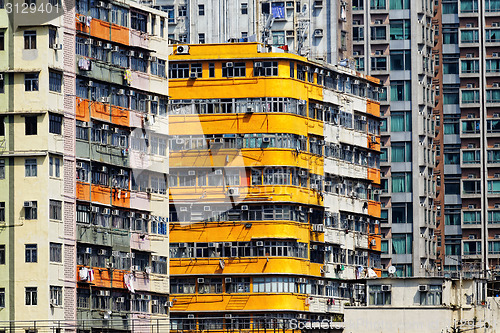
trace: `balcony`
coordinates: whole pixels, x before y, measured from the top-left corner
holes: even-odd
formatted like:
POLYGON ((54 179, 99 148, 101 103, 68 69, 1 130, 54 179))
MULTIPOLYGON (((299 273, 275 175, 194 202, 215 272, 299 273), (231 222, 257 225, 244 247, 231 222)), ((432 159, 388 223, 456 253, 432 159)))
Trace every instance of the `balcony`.
POLYGON ((479 45, 479 31, 476 27, 476 29, 461 29, 460 32, 460 41, 459 46, 462 47, 478 47, 479 45))
POLYGON ((500 87, 494 87, 497 89, 487 89, 486 92, 486 102, 488 107, 500 107, 500 87))
POLYGON ((478 14, 478 0, 461 0, 460 3, 459 16, 462 17, 470 17, 477 16, 478 14))
POLYGON ((476 57, 475 59, 468 58, 466 59, 461 59, 460 62, 461 63, 460 70, 460 76, 463 77, 473 77, 478 76, 479 72, 479 61, 476 57))
POLYGON ((480 93, 479 89, 471 89, 467 88, 469 89, 461 89, 460 94, 460 107, 479 107, 480 105, 480 93))
POLYGON ((486 46, 491 46, 500 45, 500 29, 485 29, 485 38, 486 46))
POLYGON ((480 157, 480 150, 476 149, 477 150, 462 150, 462 153, 461 168, 480 167, 481 160, 480 157))
POLYGON ((487 193, 488 197, 496 197, 500 198, 500 178, 496 179, 491 179, 487 181, 487 193))
MULTIPOLYGON (((462 198, 479 198, 481 195, 481 181, 478 179, 463 179, 461 180, 462 184, 462 198)), ((500 188, 499 190, 499 195, 500 193, 500 188)))
POLYGON ((465 120, 462 120, 462 129, 461 136, 462 138, 475 137, 479 137, 480 133, 481 133, 480 126, 480 120, 478 119, 469 119, 465 120))

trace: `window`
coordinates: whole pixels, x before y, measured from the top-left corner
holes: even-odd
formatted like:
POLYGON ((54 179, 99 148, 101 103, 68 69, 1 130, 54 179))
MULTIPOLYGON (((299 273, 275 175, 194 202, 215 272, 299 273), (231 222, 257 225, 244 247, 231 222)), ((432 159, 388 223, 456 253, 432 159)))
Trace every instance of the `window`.
POLYGON ((25 247, 25 262, 28 263, 36 263, 37 261, 37 245, 35 244, 26 244, 25 247))
POLYGON ((4 159, 0 159, 0 179, 5 179, 5 161, 4 159))
POLYGON ((382 285, 375 285, 373 286, 369 286, 369 305, 390 305, 391 303, 391 292, 389 287, 389 291, 382 290, 382 285))
POLYGON ((0 245, 0 265, 4 265, 5 264, 6 252, 5 245, 1 244, 3 245, 0 245))
POLYGON ((50 305, 59 306, 63 305, 62 304, 62 287, 60 286, 50 286, 50 305))
POLYGON ((404 143, 396 143, 396 142, 391 144, 391 162, 411 162, 411 144, 410 142, 404 143))
POLYGON ((445 188, 445 195, 459 195, 460 193, 460 179, 461 177, 453 175, 454 176, 445 176, 444 184, 445 188))
POLYGON ((5 31, 0 31, 0 51, 6 50, 5 49, 5 31))
POLYGON ((371 69, 376 71, 379 70, 387 70, 387 58, 385 57, 371 57, 371 69))
POLYGON ((231 282, 226 282, 226 292, 229 293, 246 293, 250 292, 250 278, 247 278, 244 277, 240 278, 232 278, 231 282))
POLYGON ((28 31, 24 31, 24 49, 36 49, 36 31, 32 30, 26 30, 28 31))
POLYGON ((474 30, 461 30, 461 42, 464 43, 478 43, 479 41, 479 31, 476 29, 472 29, 474 30))
POLYGON ((0 202, 0 222, 5 222, 5 202, 0 202))
POLYGON ((445 205, 444 213, 444 217, 445 225, 460 225, 461 221, 460 217, 461 211, 461 206, 459 205, 445 205))
POLYGON ((370 8, 373 9, 377 10, 380 9, 386 9, 386 0, 370 0, 370 8))
POLYGON ((198 7, 198 15, 200 16, 204 16, 205 14, 205 8, 204 4, 199 4, 198 7))
POLYGON ((200 44, 204 44, 205 42, 205 33, 199 33, 198 36, 198 40, 200 44))
POLYGON ((391 127, 391 131, 394 132, 398 132, 411 131, 412 127, 411 117, 411 113, 409 112, 397 112, 393 111, 390 115, 391 127))
POLYGON ((285 45, 285 32, 283 31, 272 31, 272 44, 275 46, 280 46, 285 45))
POLYGON ((25 290, 25 304, 28 305, 37 305, 37 287, 26 287, 25 290))
POLYGON ((25 119, 25 135, 37 135, 37 116, 26 116, 25 119))
POLYGON ((25 91, 38 91, 39 89, 39 82, 38 77, 39 79, 39 74, 37 73, 32 73, 28 74, 25 74, 25 91))
POLYGON ((389 1, 390 7, 390 9, 393 10, 409 9, 410 7, 410 0, 391 0, 389 1))
POLYGON ((440 285, 431 285, 429 286, 428 287, 428 291, 420 291, 420 305, 441 305, 442 299, 442 286, 440 285))
MULTIPOLYGON (((4 93, 5 91, 5 78, 1 78, 3 79, 0 79, 0 93, 4 93)), ((2 124, 0 124, 1 127, 5 126, 3 124, 3 117, 0 117, 2 122, 2 124)), ((0 132, 0 135, 4 135, 5 134, 1 134, 0 132)), ((3 131, 1 128, 0 131, 3 131)))
POLYGON ((62 220, 62 202, 57 200, 49 200, 49 218, 51 219, 58 220, 62 220))
POLYGON ((53 48, 56 43, 57 31, 57 30, 50 28, 49 29, 49 48, 53 48))
POLYGON ((62 262, 62 244, 58 243, 50 243, 50 262, 62 262))
POLYGON ((392 251, 393 255, 396 254, 411 254, 412 252, 412 234, 393 234, 392 237, 392 251))
POLYGON ((222 278, 204 278, 204 279, 203 283, 198 282, 198 292, 199 294, 218 293, 222 293, 222 278))
POLYGON ((209 63, 209 77, 215 77, 215 64, 213 63, 209 63))
POLYGON ((241 14, 243 15, 247 15, 248 13, 248 4, 246 3, 241 3, 241 14))
POLYGON ((478 12, 478 0, 461 0, 460 3, 460 9, 461 13, 471 13, 478 12))
POLYGON ((393 203, 392 206, 392 223, 412 223, 413 221, 413 208, 411 203, 393 203))
POLYGON ((353 26, 353 32, 352 39, 355 41, 363 41, 364 39, 364 27, 353 26))
POLYGON ((399 51, 390 51, 390 69, 393 70, 411 70, 411 54, 410 50, 401 50, 399 51))
POLYGON ((409 81, 403 81, 399 80, 397 81, 390 81, 391 87, 391 101, 410 101, 411 99, 411 82, 409 81))
POLYGON ((371 27, 371 40, 386 40, 386 27, 384 26, 374 26, 376 27, 371 27))
POLYGON ((53 114, 49 114, 49 133, 58 134, 60 135, 62 132, 62 121, 63 117, 60 115, 53 114))
POLYGON ((442 26, 443 44, 458 44, 458 24, 443 24, 442 26))
POLYGON ((276 61, 264 61, 262 62, 255 62, 254 65, 254 76, 278 76, 278 62, 276 61))
POLYGON ((49 74, 49 90, 52 91, 57 92, 61 92, 62 82, 62 74, 56 72, 50 71, 49 74))
POLYGON ((0 308, 4 308, 5 306, 5 288, 0 288, 0 308))
POLYGON ((132 11, 130 12, 131 28, 133 29, 141 31, 145 33, 147 32, 147 15, 140 13, 132 11))
POLYGON ((392 173, 392 192, 395 193, 411 192, 412 190, 411 173, 392 173))
POLYGON ((235 62, 237 63, 230 62, 226 62, 222 64, 222 76, 225 77, 245 77, 246 75, 246 71, 245 62, 235 62))
POLYGON ((442 64, 443 68, 443 74, 459 74, 459 68, 458 64, 459 58, 459 54, 443 54, 442 64))
POLYGON ((364 0, 353 0, 352 2, 352 6, 353 10, 360 10, 364 9, 364 0))
POLYGON ((187 6, 185 5, 179 5, 178 8, 178 15, 179 17, 183 17, 187 16, 187 6))
POLYGON ((51 177, 55 177, 59 178, 60 176, 60 174, 61 158, 50 156, 49 159, 49 176, 51 177))
POLYGON ((174 63, 169 65, 169 78, 175 79, 178 78, 189 78, 189 64, 184 64, 174 63))
POLYGON ((35 159, 25 159, 25 177, 36 177, 37 175, 37 160, 35 159))
POLYGON ((24 203, 25 219, 28 220, 36 220, 37 218, 37 201, 26 201, 24 203))
POLYGON ((458 0, 443 0, 442 5, 442 13, 445 14, 458 14, 458 0))

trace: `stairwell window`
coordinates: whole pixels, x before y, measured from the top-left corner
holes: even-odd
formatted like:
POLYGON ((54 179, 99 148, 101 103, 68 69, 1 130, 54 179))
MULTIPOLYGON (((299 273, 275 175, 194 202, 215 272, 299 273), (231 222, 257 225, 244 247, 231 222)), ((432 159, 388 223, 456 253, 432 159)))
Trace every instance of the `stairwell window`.
POLYGON ((26 287, 25 290, 25 305, 37 305, 37 287, 26 287))
POLYGON ((37 175, 37 160, 35 159, 25 159, 25 177, 36 177, 37 175))
POLYGON ((39 74, 37 73, 28 73, 30 74, 25 74, 25 82, 24 80, 25 86, 25 91, 38 91, 39 89, 39 74))
POLYGON ((37 261, 37 244, 26 244, 25 247, 25 262, 28 263, 36 263, 37 261))
POLYGON ((34 30, 26 30, 28 31, 24 31, 24 49, 36 49, 36 31, 34 30))

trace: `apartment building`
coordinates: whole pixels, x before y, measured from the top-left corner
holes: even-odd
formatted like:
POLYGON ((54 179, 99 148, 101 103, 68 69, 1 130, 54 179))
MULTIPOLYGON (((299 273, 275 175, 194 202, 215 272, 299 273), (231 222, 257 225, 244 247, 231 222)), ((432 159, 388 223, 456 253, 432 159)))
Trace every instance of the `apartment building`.
POLYGON ((491 277, 486 272, 500 270, 499 245, 500 233, 497 227, 500 204, 496 198, 497 177, 499 177, 497 151, 500 146, 496 138, 496 128, 499 106, 496 101, 498 83, 496 82, 499 45, 495 36, 497 31, 500 9, 498 1, 441 1, 436 6, 435 24, 439 25, 441 33, 437 40, 435 50, 441 65, 437 71, 435 82, 440 93, 438 97, 435 112, 440 121, 438 140, 437 144, 441 157, 437 159, 439 200, 441 209, 438 243, 439 262, 443 271, 454 271, 461 270, 469 274, 491 277))
POLYGON ((193 1, 179 0, 158 0, 155 5, 160 9, 168 13, 168 37, 181 43, 223 43, 229 41, 249 41, 265 43, 275 46, 284 48, 309 58, 336 64, 341 60, 347 58, 351 54, 350 31, 350 1, 302 0, 298 1, 224 0, 197 0, 193 1))
POLYGON ((436 244, 434 233, 436 222, 434 166, 435 150, 433 143, 435 127, 432 113, 434 105, 434 93, 432 82, 434 76, 433 43, 435 33, 432 20, 434 7, 432 1, 426 0, 411 1, 405 0, 354 0, 352 4, 352 24, 353 54, 357 70, 377 78, 382 82, 383 86, 380 96, 382 122, 381 127, 381 186, 382 190, 381 203, 382 263, 385 269, 394 266, 396 276, 424 276, 430 274, 435 270, 436 244))
POLYGON ((94 332, 105 328, 111 332, 148 331, 152 318, 166 321, 168 310, 168 211, 166 181, 168 172, 167 121, 167 39, 162 37, 159 22, 166 19, 165 13, 128 1, 114 2, 81 0, 50 21, 35 23, 29 20, 13 29, 5 8, 0 9, 0 305, 0 330, 35 332, 36 330, 94 332))
POLYGON ((379 126, 378 80, 357 73, 347 68, 314 61, 276 48, 268 48, 258 43, 227 43, 223 44, 174 45, 174 52, 169 59, 169 125, 170 173, 169 177, 170 215, 171 322, 173 330, 304 329, 305 322, 327 325, 333 331, 343 331, 343 305, 355 298, 363 287, 356 279, 381 275, 379 221, 380 217, 379 126))

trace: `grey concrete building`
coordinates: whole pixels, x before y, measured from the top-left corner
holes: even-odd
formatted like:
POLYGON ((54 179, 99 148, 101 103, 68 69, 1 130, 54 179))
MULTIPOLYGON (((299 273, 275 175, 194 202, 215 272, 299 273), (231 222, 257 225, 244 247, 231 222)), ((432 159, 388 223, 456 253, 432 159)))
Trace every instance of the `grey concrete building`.
POLYGON ((160 9, 168 13, 168 37, 183 43, 222 43, 230 40, 249 41, 256 41, 284 48, 309 58, 335 64, 351 55, 350 24, 350 6, 348 1, 317 0, 283 1, 239 0, 235 1, 225 0, 158 0, 155 5, 160 9))
POLYGON ((423 332, 497 332, 499 328, 498 321, 498 297, 488 296, 484 293, 484 281, 468 279, 432 278, 383 278, 366 280, 366 290, 360 294, 367 295, 364 302, 345 307, 345 333, 357 332, 382 332, 387 333, 396 332, 400 333, 423 332))
POLYGON ((435 184, 433 173, 435 154, 433 142, 435 128, 432 113, 434 102, 434 91, 432 85, 434 70, 432 49, 434 37, 434 31, 432 23, 433 9, 433 2, 426 0, 409 1, 409 0, 356 0, 352 2, 353 44, 353 54, 357 69, 381 80, 384 86, 380 95, 382 123, 381 127, 382 143, 381 167, 382 181, 382 214, 381 218, 382 236, 382 262, 386 269, 391 266, 395 267, 397 276, 423 276, 432 274, 435 269, 436 247, 434 232, 436 224, 435 195, 435 184))

